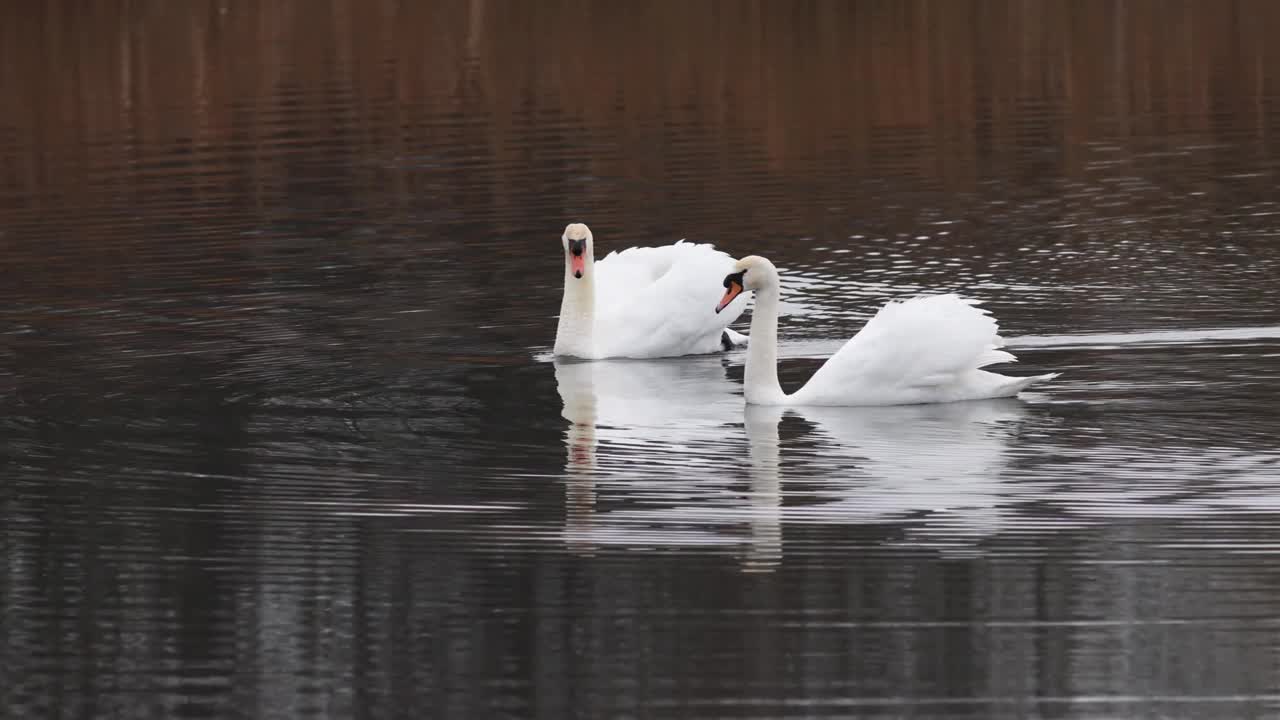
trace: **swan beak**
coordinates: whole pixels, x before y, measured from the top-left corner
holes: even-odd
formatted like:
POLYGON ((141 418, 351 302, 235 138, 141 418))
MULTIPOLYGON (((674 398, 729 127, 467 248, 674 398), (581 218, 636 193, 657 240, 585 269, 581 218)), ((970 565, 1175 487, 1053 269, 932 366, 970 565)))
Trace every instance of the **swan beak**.
POLYGON ((587 249, 587 243, 585 239, 577 239, 575 240, 568 240, 567 248, 569 252, 570 262, 570 268, 575 278, 582 278, 585 272, 585 265, 587 249))
POLYGON ((714 310, 718 314, 727 306, 743 291, 743 287, 735 281, 730 281, 723 297, 714 310))

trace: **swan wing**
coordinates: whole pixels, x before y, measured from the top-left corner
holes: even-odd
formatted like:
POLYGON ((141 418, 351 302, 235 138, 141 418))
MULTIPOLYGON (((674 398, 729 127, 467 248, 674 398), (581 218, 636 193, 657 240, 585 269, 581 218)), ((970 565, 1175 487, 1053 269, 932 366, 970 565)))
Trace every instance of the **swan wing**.
POLYGON ((595 264, 596 310, 597 316, 595 328, 597 346, 608 356, 629 357, 658 357, 710 352, 719 349, 723 331, 745 310, 746 298, 741 296, 718 314, 713 311, 723 292, 723 279, 733 268, 734 258, 708 244, 697 244, 680 241, 668 246, 631 248, 611 253, 595 264))
POLYGON ((1015 379, 980 369, 990 364, 1016 361, 1013 355, 1003 350, 996 320, 973 301, 951 294, 892 301, 880 309, 864 328, 839 349, 796 394, 796 399, 811 404, 848 405, 883 405, 942 402, 1009 396, 1054 374, 1015 379))

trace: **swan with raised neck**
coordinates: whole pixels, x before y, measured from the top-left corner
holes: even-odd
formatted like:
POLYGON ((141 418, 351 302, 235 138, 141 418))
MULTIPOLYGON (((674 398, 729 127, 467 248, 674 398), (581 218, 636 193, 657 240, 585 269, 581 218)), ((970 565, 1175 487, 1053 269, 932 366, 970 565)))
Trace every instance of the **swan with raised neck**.
POLYGON ((553 351, 555 355, 583 358, 592 358, 596 356, 594 338, 595 282, 593 237, 588 227, 582 223, 571 223, 566 226, 561 238, 564 251, 564 288, 555 343, 553 351))

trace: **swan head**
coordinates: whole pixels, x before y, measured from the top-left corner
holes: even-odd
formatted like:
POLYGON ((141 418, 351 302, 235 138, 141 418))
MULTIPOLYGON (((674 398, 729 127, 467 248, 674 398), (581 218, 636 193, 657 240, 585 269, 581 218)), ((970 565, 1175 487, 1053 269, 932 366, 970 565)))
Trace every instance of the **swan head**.
POLYGON ((592 235, 588 227, 582 223, 570 223, 566 227, 562 237, 565 255, 569 268, 575 278, 582 278, 586 271, 586 264, 593 258, 592 235))
POLYGON ((778 278, 775 266, 767 258, 752 255, 743 258, 735 262, 733 271, 724 278, 725 294, 715 309, 718 314, 734 300, 737 296, 746 290, 760 290, 776 286, 778 278))

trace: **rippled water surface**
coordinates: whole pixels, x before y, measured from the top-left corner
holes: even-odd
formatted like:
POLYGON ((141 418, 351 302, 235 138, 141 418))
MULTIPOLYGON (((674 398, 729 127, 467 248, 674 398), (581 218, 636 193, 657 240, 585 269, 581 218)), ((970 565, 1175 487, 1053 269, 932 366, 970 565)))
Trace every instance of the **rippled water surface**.
POLYGON ((0 25, 0 363, 0 716, 42 718, 472 718, 489 717, 1280 718, 1280 82, 1279 9, 1272 3, 722 2, 617 5, 591 2, 158 2, 3 4, 0 25), (784 276, 781 381, 793 390, 888 298, 950 290, 984 300, 1021 362, 1010 371, 1064 373, 1013 401, 873 409, 749 410, 742 402, 743 353, 655 361, 559 362, 549 356, 561 294, 560 230, 575 219, 591 224, 599 252, 687 238, 773 258, 784 276))

